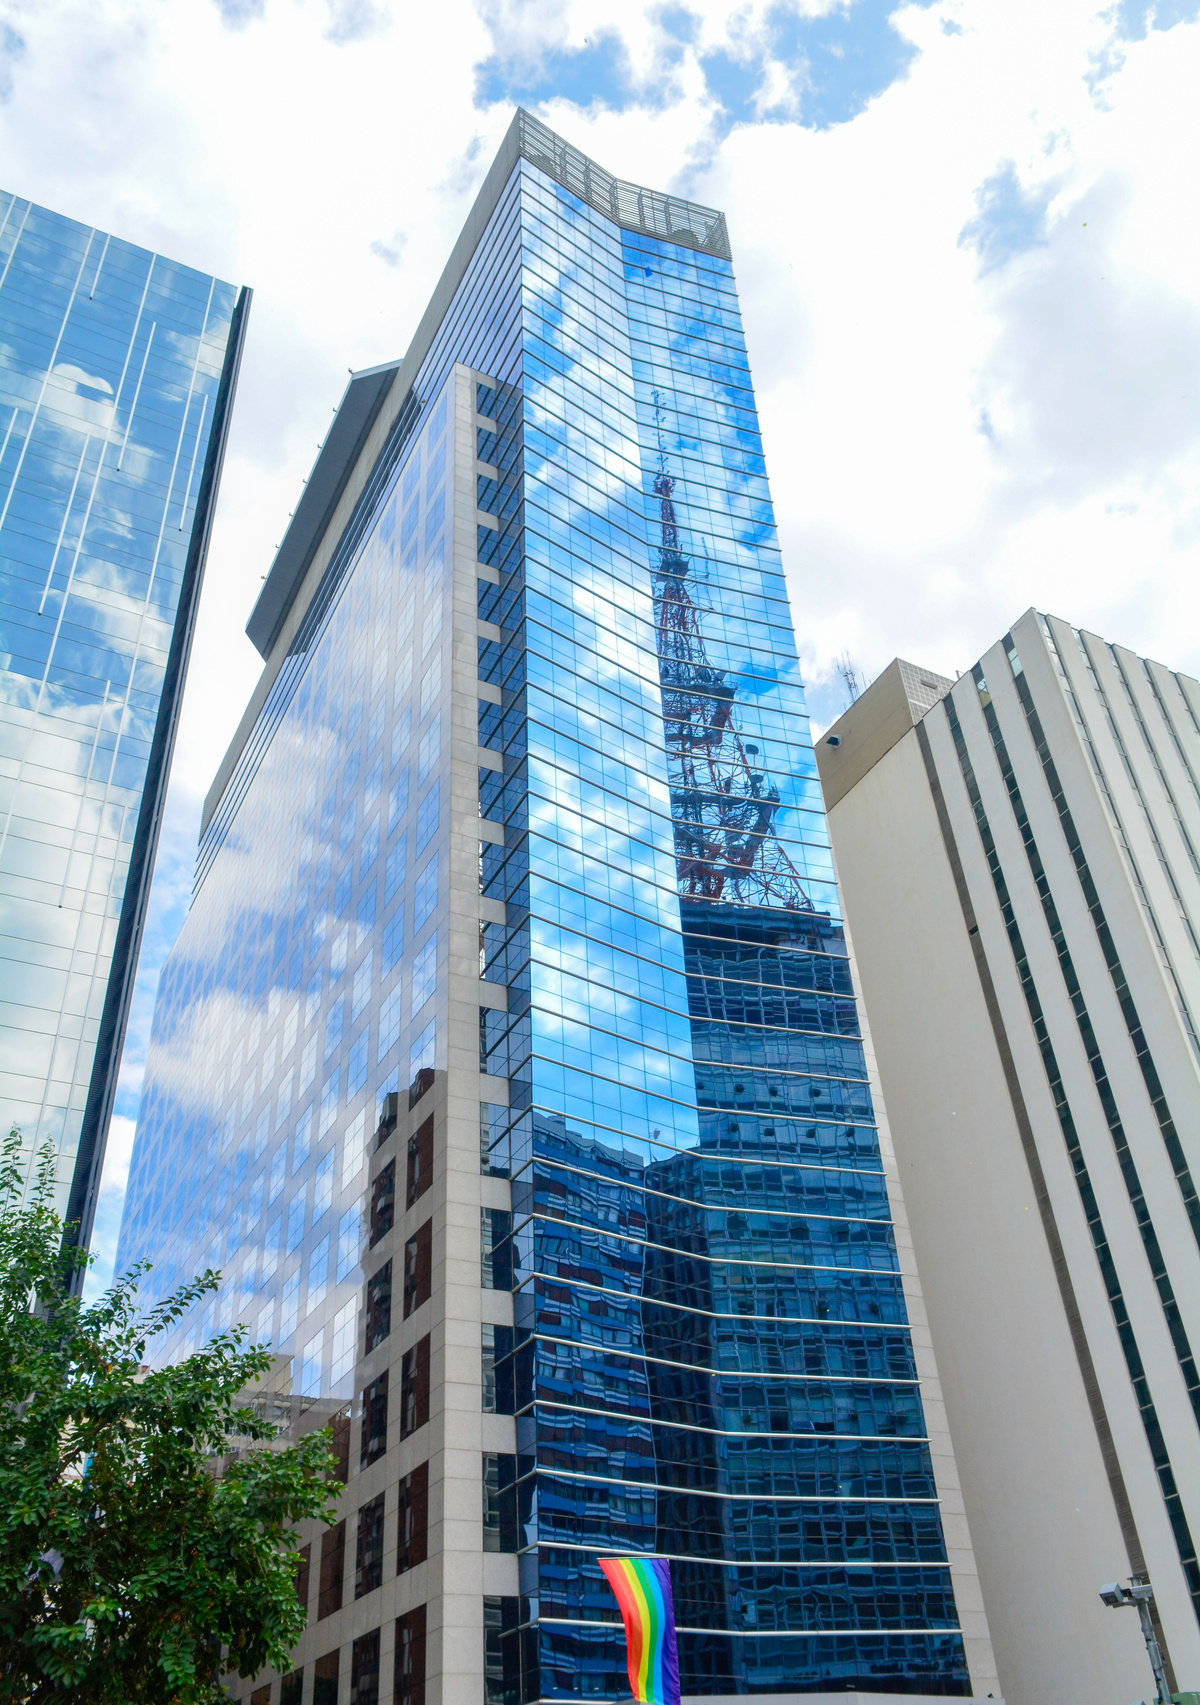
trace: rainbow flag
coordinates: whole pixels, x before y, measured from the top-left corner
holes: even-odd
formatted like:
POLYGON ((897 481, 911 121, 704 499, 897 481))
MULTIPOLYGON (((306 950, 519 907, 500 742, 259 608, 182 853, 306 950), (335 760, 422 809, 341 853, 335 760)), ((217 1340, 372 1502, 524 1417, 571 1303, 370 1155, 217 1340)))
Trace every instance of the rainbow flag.
POLYGON ((680 1705, 680 1683, 669 1563, 665 1558, 640 1556, 600 1559, 600 1565, 618 1601, 625 1626, 629 1680, 634 1699, 644 1705, 680 1705))

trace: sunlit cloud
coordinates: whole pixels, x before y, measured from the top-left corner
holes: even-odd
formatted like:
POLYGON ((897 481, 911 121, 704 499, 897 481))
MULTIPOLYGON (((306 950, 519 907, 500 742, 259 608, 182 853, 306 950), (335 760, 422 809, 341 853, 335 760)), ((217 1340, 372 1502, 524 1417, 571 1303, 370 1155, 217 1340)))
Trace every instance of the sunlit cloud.
MULTIPOLYGON (((897 653, 951 676, 968 665, 1032 602, 1190 672, 1200 672, 1196 573, 1200 352, 1200 227, 1195 186, 1200 0, 917 0, 667 0, 456 0, 426 9, 355 0, 0 0, 0 131, 7 188, 255 290, 245 362, 200 614, 118 1111, 134 1118, 157 969, 186 912, 201 803, 261 667, 242 630, 345 383, 346 371, 403 353, 518 100, 618 175, 726 210, 802 660, 818 729, 847 702, 840 658, 869 679, 897 653)), ((60 402, 102 432, 108 403, 80 372, 58 374, 60 402)))

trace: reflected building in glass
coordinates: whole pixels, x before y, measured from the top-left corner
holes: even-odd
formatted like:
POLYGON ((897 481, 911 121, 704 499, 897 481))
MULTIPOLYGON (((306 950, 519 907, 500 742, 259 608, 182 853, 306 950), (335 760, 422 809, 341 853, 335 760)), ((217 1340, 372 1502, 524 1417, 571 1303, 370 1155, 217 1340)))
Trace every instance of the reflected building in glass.
POLYGON ((239 1318, 278 1349, 277 1390, 318 1416, 342 1402, 348 1484, 339 1528, 311 1533, 300 1588, 311 1618, 291 1675, 233 1684, 257 1704, 627 1699, 623 1632, 597 1556, 638 1551, 671 1558, 685 1695, 870 1693, 907 1699, 999 1693, 889 1147, 881 1143, 816 777, 723 216, 614 179, 526 114, 518 113, 405 359, 353 377, 249 625, 267 667, 206 805, 193 907, 162 978, 119 1259, 153 1258, 155 1295, 209 1263, 227 1275, 220 1297, 174 1332, 168 1356, 239 1318))
POLYGON ((58 1153, 59 1201, 85 1244, 90 1236, 170 761, 250 296, 249 292, 13 196, 0 193, 0 957, 0 1107, 4 1130, 20 1125, 28 1153, 50 1141, 58 1153))

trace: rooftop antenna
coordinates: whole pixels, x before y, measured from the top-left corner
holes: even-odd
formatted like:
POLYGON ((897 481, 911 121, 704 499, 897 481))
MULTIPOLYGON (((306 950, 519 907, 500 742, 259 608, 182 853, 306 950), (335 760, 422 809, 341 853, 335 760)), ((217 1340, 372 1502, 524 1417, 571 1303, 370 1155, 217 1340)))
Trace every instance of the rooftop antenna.
POLYGON ((848 695, 849 703, 853 703, 862 692, 862 685, 857 672, 851 661, 848 653, 842 653, 835 661, 837 672, 841 676, 848 695))
POLYGON ((700 610, 688 586, 696 584, 674 501, 677 479, 670 474, 661 426, 662 410, 658 391, 653 392, 660 465, 652 486, 659 503, 660 538, 653 567, 656 636, 663 704, 679 893, 685 898, 756 904, 812 913, 816 910, 774 826, 783 803, 771 766, 757 743, 742 740, 736 703, 738 682, 708 658, 700 610))

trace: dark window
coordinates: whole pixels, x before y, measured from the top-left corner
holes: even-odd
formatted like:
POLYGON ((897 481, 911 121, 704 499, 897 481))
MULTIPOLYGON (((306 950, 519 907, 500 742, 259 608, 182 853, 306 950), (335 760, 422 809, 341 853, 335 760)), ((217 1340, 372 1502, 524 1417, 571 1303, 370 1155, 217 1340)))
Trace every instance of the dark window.
POLYGON ((393 1091, 383 1095, 380 1107, 380 1116, 376 1134, 376 1150, 380 1147, 395 1130, 398 1121, 399 1095, 393 1091))
POLYGON ((334 1477, 344 1485, 348 1482, 349 1471, 351 1423, 349 1414, 341 1414, 334 1417, 331 1423, 331 1448, 334 1459, 334 1477))
POLYGON ((508 1177, 511 1169, 509 1160, 510 1138, 508 1127, 509 1113, 507 1106, 480 1102, 480 1138, 481 1172, 486 1175, 508 1177))
POLYGON ((516 1456, 505 1453, 482 1453, 483 1481, 483 1551, 516 1553, 518 1537, 516 1482, 516 1456))
MULTIPOLYGON (((409 1090, 409 1108, 414 1107, 421 1098, 433 1085, 435 1073, 433 1067, 424 1067, 419 1069, 410 1083, 409 1090)), ((436 827, 436 811, 433 822, 436 827)))
POLYGON ((370 1216, 370 1235, 369 1246, 373 1247, 393 1227, 395 1214, 395 1163, 393 1159, 375 1179, 372 1188, 370 1216))
POLYGON ((514 1331, 512 1327, 484 1323, 482 1327, 482 1408, 485 1413, 514 1414, 513 1363, 514 1331))
POLYGON ((382 1561, 384 1538, 384 1495, 380 1494, 360 1509, 358 1519, 356 1561, 355 1594, 356 1599, 381 1586, 383 1575, 382 1561))
POLYGON ((295 1584, 298 1601, 307 1614, 309 1597, 311 1560, 312 1547, 310 1542, 301 1548, 296 1555, 296 1563, 295 1584))
POLYGON ((427 1220, 405 1244, 404 1299, 403 1310, 404 1318, 408 1318, 414 1310, 431 1297, 431 1262, 432 1222, 427 1220))
POLYGON ((314 1666, 314 1681, 312 1705, 338 1705, 339 1651, 335 1650, 317 1660, 314 1666))
POLYGON ((401 1480, 398 1487, 398 1521, 397 1574, 402 1573, 428 1558, 428 1462, 421 1464, 401 1480))
POLYGON ((303 1669, 301 1668, 281 1678, 280 1695, 280 1705, 301 1705, 303 1689, 303 1669))
POLYGON ((506 1210, 481 1208, 481 1284, 484 1289, 513 1290, 512 1261, 512 1213, 506 1210))
POLYGON ((271 1687, 269 1683, 252 1691, 250 1698, 250 1705, 271 1705, 271 1687))
POLYGON ((378 1705, 379 1695, 380 1649, 380 1631, 376 1629, 354 1640, 352 1650, 350 1705, 378 1705))
POLYGON ((389 1335, 391 1321, 392 1265, 390 1259, 368 1280, 366 1288, 366 1304, 365 1353, 368 1353, 389 1335))
POLYGON ((485 1705, 518 1705, 523 1697, 520 1682, 520 1643, 517 1631, 521 1618, 521 1600, 514 1597, 485 1597, 483 1601, 484 1613, 485 1705))
POLYGON ((426 1606, 421 1604, 397 1620, 395 1640, 394 1705, 425 1705, 425 1668, 426 1606))
POLYGON ((411 1207, 432 1183, 434 1120, 432 1113, 410 1138, 408 1145, 406 1206, 411 1207))
POLYGON ((320 1620, 341 1609, 343 1600, 343 1586, 345 1531, 345 1520, 322 1534, 321 1547, 318 1603, 317 1615, 320 1620))
POLYGON ((385 1370, 378 1378, 365 1388, 363 1395, 361 1432, 360 1467, 365 1468, 385 1453, 387 1443, 389 1374, 385 1370))
POLYGON ((403 1353, 401 1374, 401 1422, 400 1435, 402 1439, 409 1436, 428 1421, 430 1389, 430 1338, 427 1333, 413 1348, 403 1353))

